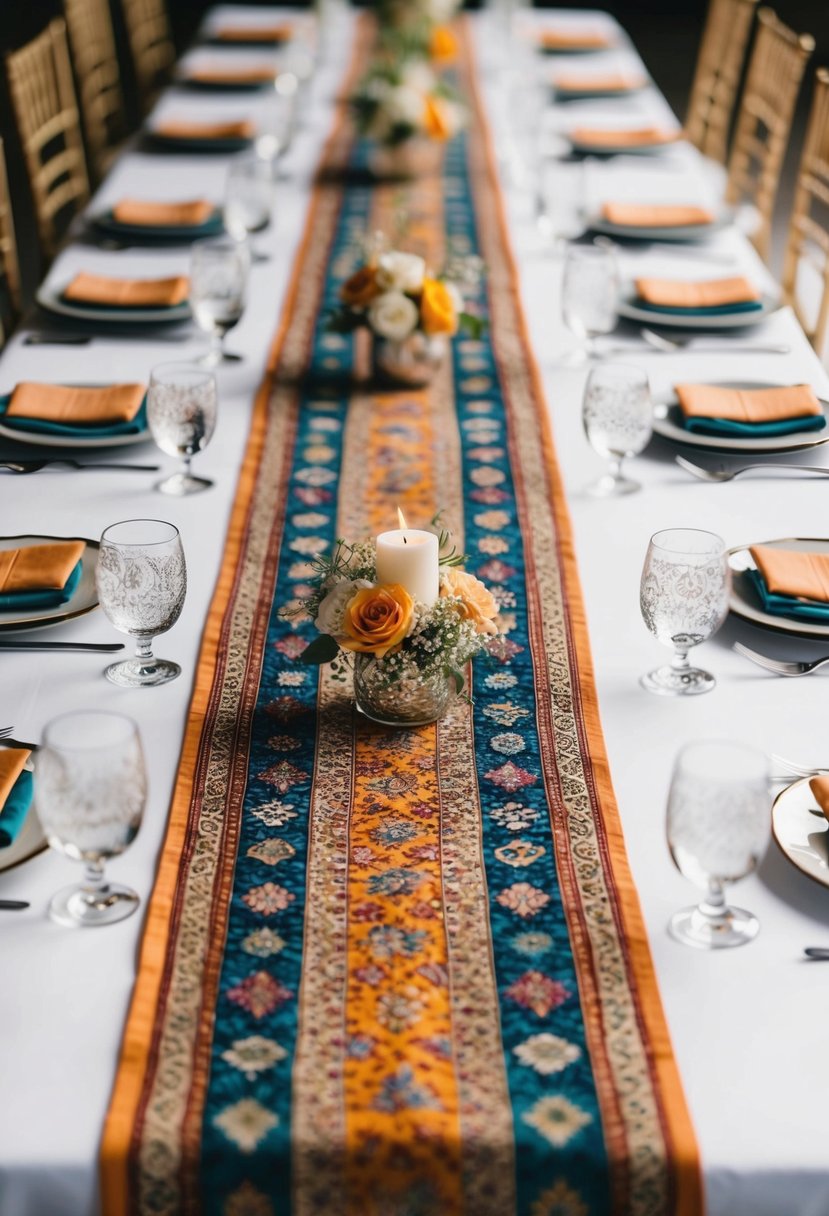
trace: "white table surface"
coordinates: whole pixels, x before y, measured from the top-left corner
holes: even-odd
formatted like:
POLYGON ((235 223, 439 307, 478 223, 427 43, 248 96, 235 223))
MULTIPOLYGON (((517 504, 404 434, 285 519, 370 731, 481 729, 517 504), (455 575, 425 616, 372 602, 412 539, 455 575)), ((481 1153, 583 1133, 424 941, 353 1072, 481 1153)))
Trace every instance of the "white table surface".
MULTIPOLYGON (((702 1152, 709 1216, 827 1216, 829 1175, 824 1139, 824 1095, 829 1089, 829 1033, 824 1027, 829 969, 802 961, 805 944, 829 944, 829 892, 796 872, 772 845, 757 874, 738 885, 735 901, 754 910, 763 924, 759 938, 745 949, 710 954, 681 947, 664 930, 670 913, 697 896, 671 865, 665 842, 665 802, 672 761, 680 744, 700 736, 742 739, 806 762, 827 762, 825 678, 774 680, 730 651, 735 638, 775 654, 818 655, 819 644, 793 644, 732 621, 698 653, 720 681, 713 695, 682 701, 653 697, 638 687, 637 676, 666 657, 640 621, 637 587, 648 539, 659 528, 685 525, 718 531, 730 545, 788 535, 826 534, 828 485, 816 479, 747 479, 716 487, 695 482, 673 464, 672 450, 659 443, 629 466, 644 490, 619 502, 592 500, 581 491, 602 467, 581 433, 580 402, 586 372, 558 364, 572 342, 559 319, 560 262, 538 237, 527 196, 510 189, 507 208, 533 344, 541 369, 573 520, 611 769, 674 1046, 702 1152)), ((144 515, 168 518, 180 528, 188 561, 188 594, 182 617, 156 649, 182 664, 185 677, 161 689, 124 691, 104 681, 100 655, 3 654, 0 664, 0 720, 22 738, 37 738, 47 720, 65 709, 96 707, 128 711, 140 724, 149 762, 150 798, 142 830, 126 855, 111 864, 111 874, 149 895, 165 822, 202 628, 217 572, 253 397, 259 384, 306 213, 311 176, 326 137, 350 39, 345 26, 314 87, 312 109, 290 156, 290 178, 280 190, 277 223, 255 239, 272 260, 253 266, 249 307, 227 344, 246 359, 221 369, 218 431, 195 468, 218 483, 212 492, 187 500, 163 499, 151 489, 156 475, 52 472, 0 481, 3 531, 97 536, 114 520, 144 515)), ((78 877, 74 863, 49 852, 0 876, 0 897, 31 900, 28 912, 3 914, 0 951, 0 1208, 1 1216, 87 1216, 97 1210, 96 1153, 133 980, 142 920, 138 916, 98 933, 70 932, 48 921, 45 908, 53 891, 78 877)), ((97 337, 88 347, 25 347, 17 336, 0 359, 0 392, 25 379, 145 379, 154 363, 200 352, 206 340, 187 326, 174 341, 97 337)), ((829 382, 789 311, 780 311, 751 336, 791 345, 789 356, 729 355, 655 354, 632 345, 628 359, 647 368, 656 397, 679 379, 809 380, 825 396, 829 382)), ((123 196, 221 199, 227 157, 169 158, 134 150, 120 159, 94 206, 123 196)), ((691 148, 668 152, 664 169, 652 160, 590 163, 590 196, 704 201, 715 180, 691 148)), ((186 251, 111 252, 75 245, 58 257, 49 279, 59 285, 77 268, 146 275, 187 270, 186 251)), ((704 247, 734 260, 721 270, 658 250, 623 254, 622 271, 701 276, 763 270, 744 238, 731 230, 704 247)), ((671 119, 663 99, 652 88, 627 102, 571 102, 547 111, 551 128, 629 114, 633 122, 671 119)), ((492 68, 487 16, 476 19, 485 96, 499 130, 500 77, 492 68)), ((97 611, 58 630, 65 640, 117 640, 103 614, 97 611)), ((567 69, 639 64, 635 50, 624 42, 618 50, 566 60, 567 69)), ((243 104, 210 100, 210 114, 255 114, 262 97, 250 93, 243 104)), ((124 460, 158 455, 151 444, 122 450, 124 460)), ((160 105, 178 113, 190 97, 170 92, 160 105)), ((250 9, 251 19, 271 19, 270 10, 250 9)), ((803 458, 826 464, 825 448, 803 458)), ((544 57, 545 72, 564 60, 544 57)), ((588 19, 616 28, 602 13, 588 19)), ((585 14, 562 16, 581 24, 585 14)))

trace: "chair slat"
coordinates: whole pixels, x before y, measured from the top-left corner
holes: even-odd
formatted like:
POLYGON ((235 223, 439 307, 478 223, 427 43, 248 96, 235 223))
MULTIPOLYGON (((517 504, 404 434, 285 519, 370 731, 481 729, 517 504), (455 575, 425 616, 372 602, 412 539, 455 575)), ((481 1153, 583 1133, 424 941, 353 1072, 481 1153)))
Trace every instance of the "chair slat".
POLYGON ((727 156, 728 136, 752 21, 757 0, 710 0, 709 7, 693 80, 685 126, 687 136, 703 154, 724 164, 727 156))

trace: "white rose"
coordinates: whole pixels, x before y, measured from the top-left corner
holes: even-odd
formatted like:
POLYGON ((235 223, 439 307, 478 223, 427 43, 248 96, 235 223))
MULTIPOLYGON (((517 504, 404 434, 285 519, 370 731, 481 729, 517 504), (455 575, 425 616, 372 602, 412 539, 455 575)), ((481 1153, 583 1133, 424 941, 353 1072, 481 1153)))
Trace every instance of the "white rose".
POLYGON ((401 124, 417 128, 421 125, 424 106, 421 94, 416 90, 405 85, 399 85, 389 89, 383 103, 383 110, 390 125, 401 124))
POLYGON ((457 316, 464 311, 464 299, 460 289, 454 281, 445 280, 444 285, 452 301, 457 316))
POLYGON ((401 73, 402 83, 407 87, 415 90, 422 94, 431 93, 435 86, 435 76, 431 69, 424 63, 412 61, 403 66, 401 73))
POLYGON ((418 324, 419 316, 418 307, 412 299, 400 292, 390 291, 377 296, 369 307, 368 316, 370 326, 380 337, 393 341, 402 341, 412 333, 418 324))
POLYGON ((360 588, 368 588, 372 584, 363 579, 353 580, 343 579, 336 582, 319 605, 316 620, 316 626, 319 632, 336 637, 341 634, 344 615, 347 604, 360 588))
POLYGON ((421 290, 426 269, 424 259, 416 254, 395 251, 391 251, 381 255, 378 261, 376 275, 377 285, 384 291, 415 293, 421 290))
POLYGON ((457 0, 427 0, 425 7, 425 11, 431 23, 440 25, 445 24, 452 19, 456 12, 458 7, 457 0))

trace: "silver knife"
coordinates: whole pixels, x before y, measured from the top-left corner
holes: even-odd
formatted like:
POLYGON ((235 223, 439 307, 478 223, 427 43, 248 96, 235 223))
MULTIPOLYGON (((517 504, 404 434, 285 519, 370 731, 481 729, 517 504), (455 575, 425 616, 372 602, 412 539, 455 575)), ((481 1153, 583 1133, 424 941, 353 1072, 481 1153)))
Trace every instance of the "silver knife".
POLYGON ((29 333, 23 340, 23 345, 86 345, 92 342, 92 335, 65 335, 29 333))
POLYGON ((0 649, 28 651, 75 651, 109 653, 116 652, 125 649, 125 644, 116 643, 100 644, 77 642, 37 641, 22 641, 0 638, 0 649))

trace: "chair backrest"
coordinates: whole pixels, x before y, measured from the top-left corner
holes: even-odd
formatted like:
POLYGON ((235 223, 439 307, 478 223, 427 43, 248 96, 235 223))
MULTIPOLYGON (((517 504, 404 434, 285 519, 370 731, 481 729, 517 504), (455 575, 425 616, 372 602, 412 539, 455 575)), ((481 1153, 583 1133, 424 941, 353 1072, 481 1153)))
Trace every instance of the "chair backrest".
POLYGON ((17 248, 8 185, 3 144, 0 138, 0 349, 4 345, 20 314, 20 280, 17 248))
POLYGON ((175 60, 175 50, 165 0, 121 0, 137 85, 142 107, 145 111, 166 77, 175 60))
POLYGON ((728 137, 752 22, 757 0, 710 0, 707 16, 696 64, 685 125, 686 136, 705 155, 724 164, 727 158, 728 137))
POLYGON ((788 235, 782 283, 786 301, 791 304, 817 352, 824 357, 829 333, 829 69, 821 68, 816 73, 815 89, 797 181, 795 197, 788 235))
POLYGON ((758 29, 739 110, 733 146, 728 164, 727 201, 733 203, 750 202, 757 212, 757 224, 750 237, 761 255, 768 260, 774 205, 797 97, 807 61, 814 50, 814 39, 808 35, 797 35, 781 22, 771 9, 764 8, 758 11, 758 29))
POLYGON ((99 181, 107 169, 116 145, 125 132, 125 112, 111 16, 108 0, 64 0, 64 14, 68 30, 87 148, 94 175, 99 181))
POLYGON ((37 227, 41 249, 47 257, 53 254, 68 219, 84 205, 89 196, 89 183, 67 44, 65 22, 57 17, 34 39, 19 50, 8 55, 6 62, 12 103, 34 202, 37 227))

